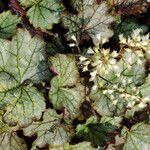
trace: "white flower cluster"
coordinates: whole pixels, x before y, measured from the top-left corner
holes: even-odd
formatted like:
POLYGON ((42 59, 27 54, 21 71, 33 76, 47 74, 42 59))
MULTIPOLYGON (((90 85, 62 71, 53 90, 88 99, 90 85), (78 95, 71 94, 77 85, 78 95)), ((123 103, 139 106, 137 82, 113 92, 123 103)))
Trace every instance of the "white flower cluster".
MULTIPOLYGON (((89 49, 88 53, 90 53, 90 56, 88 57, 81 56, 79 59, 83 66, 83 71, 89 71, 90 73, 90 81, 94 82, 92 89, 93 92, 99 88, 103 94, 111 100, 113 105, 117 105, 120 101, 121 100, 125 101, 126 105, 127 108, 131 108, 135 106, 135 105, 143 109, 146 105, 147 101, 149 101, 149 97, 142 98, 140 92, 138 88, 135 84, 132 77, 126 76, 121 73, 125 71, 131 73, 132 71, 132 66, 135 67, 140 68, 140 66, 143 66, 143 62, 145 62, 145 56, 149 54, 150 57, 150 43, 149 34, 142 36, 140 35, 141 29, 135 29, 132 34, 131 37, 125 38, 121 35, 119 36, 120 42, 120 46, 121 48, 119 54, 115 51, 111 52, 110 51, 109 49, 105 49, 100 47, 98 43, 93 49, 89 49), (108 82, 106 78, 112 73, 115 75, 116 81, 113 83, 109 81, 108 82), (119 61, 115 60, 121 56, 121 57, 119 61)), ((103 44, 104 44, 106 40, 105 39, 102 43, 103 44)))
POLYGON ((137 103, 140 108, 142 108, 146 106, 146 103, 148 99, 146 98, 144 99, 140 97, 140 90, 135 85, 130 82, 133 82, 129 79, 131 78, 125 77, 120 77, 120 81, 122 82, 114 84, 113 84, 109 86, 109 89, 102 90, 102 93, 108 97, 109 97, 112 102, 113 105, 115 105, 121 100, 119 99, 123 99, 126 100, 127 106, 127 108, 131 108, 137 103))
POLYGON ((150 60, 150 41, 149 36, 150 38, 149 34, 145 35, 144 34, 143 36, 139 34, 142 32, 142 29, 136 29, 136 31, 135 29, 131 35, 132 36, 127 38, 123 37, 122 33, 119 37, 120 41, 120 44, 126 45, 129 47, 126 49, 129 49, 133 51, 140 57, 143 57, 144 56, 143 52, 145 52, 147 58, 148 56, 150 60))
POLYGON ((90 63, 90 67, 93 69, 90 70, 90 74, 91 76, 90 81, 94 81, 97 75, 98 76, 103 76, 109 73, 109 72, 112 68, 112 67, 116 65, 116 59, 114 59, 118 56, 117 52, 113 51, 112 54, 109 49, 98 48, 100 47, 98 46, 97 46, 92 49, 90 49, 90 52, 93 53, 91 57, 90 58, 86 58, 82 56, 80 58, 80 62, 82 62, 83 66, 83 71, 88 71, 89 65, 90 63))

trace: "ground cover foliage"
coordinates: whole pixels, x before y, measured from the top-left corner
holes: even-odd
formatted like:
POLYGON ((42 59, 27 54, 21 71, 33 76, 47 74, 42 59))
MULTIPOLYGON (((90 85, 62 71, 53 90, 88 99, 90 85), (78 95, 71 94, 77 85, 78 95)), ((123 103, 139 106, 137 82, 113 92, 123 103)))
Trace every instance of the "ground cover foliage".
POLYGON ((1 0, 0 3, 0 150, 85 150, 150 150, 150 48, 150 38, 149 34, 150 30, 150 0, 43 0, 1 0))

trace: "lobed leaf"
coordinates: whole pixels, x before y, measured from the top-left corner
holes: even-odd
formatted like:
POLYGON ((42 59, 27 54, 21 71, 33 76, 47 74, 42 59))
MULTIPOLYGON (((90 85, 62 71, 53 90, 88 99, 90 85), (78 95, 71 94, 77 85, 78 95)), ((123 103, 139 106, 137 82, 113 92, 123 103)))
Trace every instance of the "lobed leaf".
POLYGON ((92 147, 90 142, 81 142, 81 143, 73 145, 71 145, 68 143, 67 143, 62 146, 54 148, 49 148, 49 150, 84 150, 82 149, 90 150, 94 150, 94 148, 92 147))
POLYGON ((5 149, 10 150, 27 150, 26 146, 25 141, 22 141, 24 140, 20 138, 15 134, 17 133, 4 133, 0 135, 0 144, 1 142, 0 147, 1 150, 5 149))
POLYGON ((15 132, 3 122, 1 116, 0 118, 0 144, 1 142, 0 147, 0 149, 3 150, 5 149, 10 150, 27 150, 27 148, 24 140, 23 139, 18 137, 16 133, 17 132, 15 132))
POLYGON ((7 11, 0 14, 0 38, 10 38, 16 31, 17 25, 20 21, 20 18, 15 15, 14 15, 9 11, 7 11))
POLYGON ((140 85, 140 90, 143 97, 146 97, 150 99, 150 75, 147 76, 149 77, 147 77, 145 82, 141 87, 140 85))
POLYGON ((86 121, 86 124, 79 124, 76 129, 77 133, 78 136, 84 138, 85 141, 87 141, 91 142, 94 147, 103 146, 105 146, 106 143, 112 141, 113 137, 113 133, 112 135, 108 133, 112 133, 115 131, 116 127, 108 123, 103 124, 97 123, 87 123, 86 121))
POLYGON ((98 88, 96 89, 98 90, 92 90, 90 94, 90 98, 94 101, 93 106, 94 108, 100 115, 105 116, 117 116, 125 114, 125 111, 132 108, 136 102, 141 102, 143 98, 140 94, 137 85, 141 85, 144 81, 146 76, 144 65, 145 67, 145 59, 141 58, 139 61, 139 58, 132 52, 125 52, 122 57, 120 61, 118 62, 117 67, 112 68, 112 71, 109 72, 109 74, 102 78, 98 77, 96 84, 98 88), (137 62, 140 61, 140 63, 137 62))
POLYGON ((51 27, 54 25, 52 24, 59 23, 60 16, 60 12, 62 11, 61 1, 59 0, 19 0, 21 4, 27 8, 28 8, 27 15, 29 17, 29 21, 32 23, 35 28, 40 28, 44 30, 53 28, 51 27))
POLYGON ((0 39, 0 74, 1 72, 3 78, 4 74, 8 76, 8 78, 10 78, 17 82, 18 85, 23 83, 25 80, 30 79, 34 81, 36 81, 45 80, 49 78, 49 74, 48 67, 46 63, 45 54, 45 43, 40 38, 36 37, 32 38, 28 31, 20 29, 19 29, 16 34, 13 38, 11 42, 6 40, 0 39))
POLYGON ((41 116, 43 111, 44 111, 46 106, 44 100, 45 102, 43 95, 34 88, 29 86, 25 87, 21 87, 10 91, 6 93, 5 94, 1 99, 0 97, 1 104, 4 103, 5 103, 6 107, 6 112, 3 116, 3 118, 7 124, 8 123, 11 126, 19 125, 22 126, 26 126, 32 123, 32 120, 35 119, 39 120, 41 116))
POLYGON ((45 44, 40 38, 36 37, 32 38, 28 31, 22 29, 18 29, 17 33, 12 39, 12 41, 8 41, 6 40, 0 39, 0 91, 1 98, 0 96, 0 109, 5 110, 4 119, 8 124, 12 126, 17 124, 17 123, 21 126, 26 126, 31 123, 33 119, 40 119, 42 113, 45 109, 45 104, 43 95, 34 88, 30 86, 26 87, 25 82, 29 80, 39 82, 48 79, 50 75, 44 54, 45 52, 45 44))
POLYGON ((138 150, 145 149, 145 150, 147 149, 148 150, 150 147, 150 126, 146 124, 142 123, 138 123, 133 126, 132 127, 130 130, 130 132, 125 126, 122 130, 122 135, 125 139, 126 140, 124 145, 123 150, 136 150, 134 149, 138 150))
POLYGON ((72 0, 72 4, 74 7, 78 12, 78 14, 74 14, 68 13, 63 15, 62 18, 63 22, 66 27, 68 27, 69 31, 67 34, 68 39, 70 39, 72 35, 75 35, 79 42, 81 39, 85 39, 87 38, 87 34, 91 36, 94 42, 95 43, 96 43, 101 39, 106 38, 106 39, 112 36, 113 35, 113 31, 109 28, 110 24, 114 21, 113 15, 112 17, 109 13, 108 15, 108 8, 109 10, 107 3, 103 2, 99 5, 94 2, 94 0, 82 0, 84 1, 76 0, 72 0))
POLYGON ((66 127, 61 124, 61 122, 62 116, 57 114, 55 110, 51 109, 47 109, 44 113, 42 121, 34 122, 29 126, 28 127, 23 129, 25 135, 27 136, 31 136, 35 134, 37 134, 37 139, 34 141, 33 146, 35 147, 37 146, 41 148, 41 147, 45 147, 47 144, 52 147, 55 146, 59 146, 64 144, 68 141, 69 141, 71 133, 66 127))
POLYGON ((53 57, 49 57, 51 58, 49 59, 52 65, 52 66, 58 74, 57 76, 52 79, 51 84, 51 88, 49 92, 49 97, 51 100, 53 104, 55 109, 59 109, 66 108, 69 112, 69 113, 73 118, 79 115, 79 108, 84 99, 84 87, 79 82, 80 80, 79 75, 75 61, 75 59, 73 55, 66 55, 58 54, 53 57))

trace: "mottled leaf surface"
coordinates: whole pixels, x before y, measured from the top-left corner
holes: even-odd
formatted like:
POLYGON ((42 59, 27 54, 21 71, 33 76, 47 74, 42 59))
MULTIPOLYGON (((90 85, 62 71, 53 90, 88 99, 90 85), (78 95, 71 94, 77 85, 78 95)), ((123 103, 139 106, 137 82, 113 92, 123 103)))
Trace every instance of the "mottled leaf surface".
POLYGON ((133 99, 137 101, 135 102, 139 102, 143 99, 142 98, 139 92, 139 88, 136 86, 143 83, 145 79, 146 75, 144 65, 145 67, 145 59, 140 59, 134 53, 130 52, 125 52, 121 59, 118 63, 116 68, 115 66, 109 73, 109 74, 102 78, 100 76, 97 80, 97 86, 98 86, 97 90, 92 90, 90 94, 90 98, 94 101, 93 106, 94 108, 100 115, 105 116, 105 115, 110 116, 116 116, 125 114, 125 112, 128 107, 129 111, 131 106, 132 109, 132 105, 133 99), (99 86, 99 85, 103 85, 104 86, 99 86), (137 62, 140 61, 140 63, 137 62))
POLYGON ((0 99, 1 103, 5 103, 7 111, 6 112, 3 116, 4 120, 10 125, 12 126, 17 124, 21 126, 26 126, 31 123, 33 119, 40 119, 41 116, 43 111, 45 110, 45 102, 43 95, 34 88, 29 86, 25 87, 21 87, 14 90, 8 92, 0 99))
POLYGON ((106 39, 112 36, 113 35, 113 31, 109 28, 110 24, 114 21, 114 18, 109 14, 108 13, 108 5, 104 2, 100 4, 101 5, 96 4, 94 0, 85 0, 81 1, 77 0, 72 0, 72 3, 74 7, 78 12, 78 14, 74 14, 68 13, 67 15, 63 15, 62 17, 64 25, 67 27, 68 27, 69 31, 67 34, 68 38, 69 38, 73 35, 75 35, 76 36, 78 40, 87 38, 87 33, 91 36, 95 44, 98 40, 102 38, 106 38, 106 39))
POLYGON ((62 145, 64 146, 53 148, 49 148, 49 150, 85 150, 83 149, 90 150, 94 150, 94 148, 92 147, 90 142, 81 142, 81 143, 73 145, 70 145, 69 143, 62 145))
POLYGON ((76 64, 75 59, 76 58, 72 55, 63 55, 59 54, 49 58, 51 65, 52 63, 51 67, 56 71, 58 75, 52 79, 51 84, 51 88, 49 93, 49 97, 51 100, 55 108, 58 109, 66 108, 69 112, 72 117, 74 117, 78 115, 80 106, 83 101, 84 95, 84 87, 79 83, 80 79, 79 80, 79 75, 76 64))
POLYGON ((57 114, 55 110, 51 109, 47 109, 45 112, 43 117, 43 121, 40 121, 34 122, 29 126, 28 127, 23 129, 25 135, 27 136, 31 136, 37 134, 37 139, 34 141, 33 146, 33 147, 37 146, 39 147, 43 147, 47 145, 47 144, 52 147, 54 146, 58 146, 62 145, 68 141, 69 141, 71 133, 71 131, 61 124, 61 122, 62 116, 57 114))
POLYGON ((130 132, 125 126, 122 131, 122 135, 126 140, 124 145, 123 150, 142 150, 140 149, 146 150, 150 149, 150 125, 149 125, 142 123, 137 123, 136 125, 132 126, 132 129, 131 127, 130 132))
POLYGON ((103 123, 108 123, 113 125, 114 126, 118 127, 121 126, 120 124, 123 118, 121 116, 117 117, 111 117, 105 116, 101 118, 100 123, 105 124, 103 123))
POLYGON ((9 11, 7 11, 0 14, 0 38, 8 38, 12 36, 16 31, 17 25, 20 21, 20 17, 19 19, 16 15, 11 14, 11 12, 9 11))
POLYGON ((4 149, 9 150, 27 150, 26 146, 25 141, 17 136, 16 132, 15 132, 5 124, 2 120, 2 118, 0 118, 0 150, 6 150, 4 149))
POLYGON ((113 104, 113 100, 110 99, 112 98, 108 95, 103 94, 101 90, 101 89, 98 90, 91 93, 90 98, 94 100, 93 107, 100 115, 105 116, 105 115, 108 116, 112 116, 116 115, 114 116, 122 115, 125 111, 126 101, 122 98, 119 97, 119 94, 115 93, 115 97, 120 100, 115 105, 113 104))
POLYGON ((140 85, 140 89, 142 96, 147 97, 150 99, 150 75, 147 76, 149 77, 147 77, 145 82, 141 87, 140 85))
POLYGON ((28 16, 30 21, 33 25, 35 28, 39 28, 38 27, 44 30, 47 29, 51 29, 54 23, 59 23, 60 15, 61 9, 62 11, 61 1, 59 0, 19 0, 24 7, 28 8, 27 15, 28 16))
POLYGON ((28 31, 19 29, 16 34, 11 41, 0 39, 0 109, 7 110, 3 117, 6 122, 11 125, 16 125, 17 123, 21 126, 25 126, 31 123, 32 119, 39 119, 42 113, 45 109, 45 104, 43 95, 30 85, 25 87, 25 82, 29 80, 35 82, 39 82, 48 79, 50 75, 46 61, 45 56, 45 44, 40 38, 36 37, 31 37, 28 31))
POLYGON ((24 143, 23 139, 19 138, 16 134, 17 133, 4 133, 0 135, 0 144, 1 142, 0 147, 0 149, 3 150, 7 149, 8 150, 27 150, 25 142, 24 143))
MULTIPOLYGON (((19 84, 24 83, 22 82, 28 79, 29 79, 37 81, 44 80, 48 78, 49 78, 48 66, 47 66, 45 58, 45 43, 40 38, 36 37, 32 38, 28 31, 19 29, 16 34, 13 38, 11 42, 1 39, 0 42, 0 72, 1 70, 0 75, 1 76, 6 79, 11 78, 11 80, 16 81, 18 85, 19 84), (8 76, 7 78, 4 76, 8 76)), ((4 89, 4 91, 8 90, 9 89, 4 89)))

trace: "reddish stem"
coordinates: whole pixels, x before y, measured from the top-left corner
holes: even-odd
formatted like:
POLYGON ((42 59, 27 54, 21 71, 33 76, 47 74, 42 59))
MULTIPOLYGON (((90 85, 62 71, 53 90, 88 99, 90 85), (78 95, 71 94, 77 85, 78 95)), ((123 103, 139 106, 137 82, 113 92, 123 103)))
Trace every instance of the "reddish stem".
POLYGON ((26 11, 22 8, 17 0, 10 0, 9 3, 10 8, 17 14, 22 17, 25 17, 26 15, 26 11))
POLYGON ((41 36, 42 38, 43 36, 43 34, 41 30, 39 29, 35 29, 30 23, 27 17, 26 16, 26 11, 25 10, 20 4, 17 0, 10 0, 9 2, 9 6, 12 10, 12 11, 18 15, 22 18, 22 23, 21 21, 22 26, 28 30, 31 34, 32 36, 37 35, 41 36))

